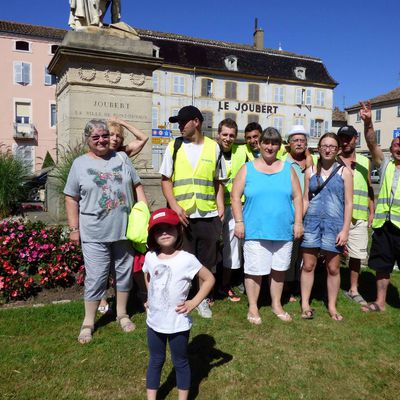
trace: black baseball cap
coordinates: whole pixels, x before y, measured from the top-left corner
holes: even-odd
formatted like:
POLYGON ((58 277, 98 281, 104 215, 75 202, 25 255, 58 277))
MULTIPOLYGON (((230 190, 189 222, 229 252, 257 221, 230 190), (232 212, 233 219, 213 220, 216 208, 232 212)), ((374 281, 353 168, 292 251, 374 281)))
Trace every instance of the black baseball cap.
POLYGON ((340 128, 337 133, 340 137, 340 135, 353 136, 358 136, 358 132, 356 130, 353 126, 345 125, 340 128))
POLYGON ((180 109, 177 116, 173 116, 169 118, 169 122, 174 123, 178 123, 176 122, 195 120, 193 119, 197 118, 201 121, 205 120, 204 119, 199 109, 195 107, 190 105, 191 106, 186 106, 180 109))

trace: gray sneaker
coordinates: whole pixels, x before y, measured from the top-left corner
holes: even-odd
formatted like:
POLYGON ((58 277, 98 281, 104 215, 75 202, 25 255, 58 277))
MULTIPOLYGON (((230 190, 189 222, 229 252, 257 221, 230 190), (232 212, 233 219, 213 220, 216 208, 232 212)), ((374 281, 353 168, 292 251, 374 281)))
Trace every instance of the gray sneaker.
POLYGON ((204 299, 196 308, 198 312, 199 315, 203 318, 212 318, 212 312, 208 303, 207 299, 204 299))

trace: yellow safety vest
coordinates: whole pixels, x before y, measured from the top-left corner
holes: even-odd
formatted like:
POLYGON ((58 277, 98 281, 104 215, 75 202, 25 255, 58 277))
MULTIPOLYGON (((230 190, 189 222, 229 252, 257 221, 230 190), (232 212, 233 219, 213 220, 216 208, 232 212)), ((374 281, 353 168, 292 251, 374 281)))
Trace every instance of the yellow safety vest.
POLYGON ((280 160, 285 160, 287 156, 287 152, 284 144, 282 143, 279 150, 278 151, 276 155, 276 158, 280 160))
MULTIPOLYGON (((194 171, 182 144, 177 152, 174 171, 171 178, 173 185, 173 193, 175 198, 178 203, 186 212, 190 210, 197 210, 205 212, 217 211, 216 196, 214 182, 216 167, 216 148, 217 144, 210 138, 204 136, 204 142, 203 149, 194 171)), ((173 155, 173 141, 169 145, 169 151, 173 155)))
POLYGON ((396 168, 395 162, 392 159, 388 164, 384 173, 382 186, 381 186, 376 207, 374 220, 372 226, 374 228, 378 228, 384 225, 387 220, 390 220, 396 227, 400 229, 400 184, 398 184, 396 189, 394 198, 391 200, 391 193, 395 170, 396 168))
MULTIPOLYGON (((224 205, 230 205, 231 201, 230 196, 233 184, 233 181, 241 167, 245 164, 249 157, 247 153, 246 145, 241 145, 233 144, 231 151, 231 158, 230 163, 228 162, 225 163, 226 165, 228 181, 224 184, 224 200, 225 198, 224 205)), ((244 196, 241 200, 244 201, 244 196)))
POLYGON ((354 181, 353 203, 353 207, 352 218, 358 220, 368 220, 368 178, 370 162, 368 158, 360 154, 356 154, 356 166, 354 170, 353 183, 354 181))

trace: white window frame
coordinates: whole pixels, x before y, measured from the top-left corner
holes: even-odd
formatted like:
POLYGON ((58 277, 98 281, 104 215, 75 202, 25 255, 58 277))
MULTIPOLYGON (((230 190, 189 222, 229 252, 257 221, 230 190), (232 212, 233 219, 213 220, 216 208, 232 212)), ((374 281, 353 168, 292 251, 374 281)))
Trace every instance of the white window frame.
POLYGON ((50 102, 49 109, 49 124, 50 128, 55 129, 57 125, 57 106, 55 102, 50 102), (54 106, 55 108, 55 122, 56 123, 52 124, 52 117, 53 113, 52 112, 54 106))
POLYGON ((375 129, 375 133, 376 143, 378 145, 382 144, 380 143, 381 141, 381 130, 379 129, 375 129))
POLYGON ((325 105, 325 92, 322 90, 317 90, 316 103, 316 105, 320 107, 324 107, 325 105))
POLYGON ((185 76, 181 75, 174 75, 173 80, 173 93, 176 94, 184 94, 185 92, 185 76))
POLYGON ((159 76, 157 72, 158 71, 153 71, 152 78, 153 93, 154 92, 159 92, 159 76))
POLYGON ((20 123, 22 124, 27 123, 32 124, 33 118, 33 104, 32 99, 24 98, 14 98, 13 101, 13 121, 16 123, 20 123), (17 104, 28 104, 30 105, 30 109, 29 122, 17 122, 17 104))
POLYGON ((397 117, 400 117, 400 105, 398 105, 397 108, 397 117))
POLYGON ((296 117, 295 116, 293 125, 300 125, 304 126, 304 118, 302 117, 296 117))
MULTIPOLYGON (((170 123, 170 129, 174 131, 179 130, 179 124, 177 123, 170 123)), ((171 111, 170 115, 173 116, 177 116, 180 109, 181 108, 172 108, 171 111)))
POLYGON ((200 85, 201 85, 200 89, 200 93, 201 97, 206 97, 211 98, 213 95, 213 89, 214 83, 212 79, 210 78, 201 78, 201 80, 200 85), (206 83, 205 94, 203 91, 203 82, 206 81, 206 83))
POLYGON ((376 122, 380 122, 382 119, 382 110, 380 109, 376 109, 375 112, 375 120, 376 122))
POLYGON ((32 85, 32 65, 30 62, 18 61, 14 61, 13 64, 13 78, 14 84, 26 86, 28 85, 32 85), (29 68, 29 82, 24 81, 24 68, 29 68), (18 72, 17 69, 21 69, 18 72), (19 79, 21 81, 16 81, 19 79))
POLYGON ((52 48, 53 46, 57 46, 58 49, 59 45, 54 43, 53 44, 49 44, 49 55, 54 55, 55 53, 56 52, 52 52, 52 48))
POLYGON ((204 121, 202 125, 202 127, 205 129, 203 130, 211 131, 213 128, 214 118, 214 114, 212 111, 204 110, 203 110, 202 114, 203 112, 204 121), (212 126, 207 125, 208 123, 212 126))
POLYGON ((159 112, 158 107, 152 107, 152 129, 158 129, 158 118, 159 112))
POLYGON ((30 41, 16 39, 14 42, 14 48, 13 50, 17 52, 28 53, 32 53, 32 42, 28 42, 30 41), (28 50, 24 50, 18 49, 16 47, 17 42, 23 42, 28 43, 29 47, 29 49, 28 50))
POLYGON ((282 86, 275 86, 274 89, 274 102, 277 103, 284 103, 284 87, 282 86))
POLYGON ((295 103, 296 105, 300 105, 304 104, 305 90, 304 88, 296 88, 295 91, 295 103))
POLYGON ((273 119, 273 127, 278 130, 281 135, 282 136, 283 136, 283 132, 284 118, 283 116, 274 116, 273 119))
POLYGON ((306 89, 305 96, 305 105, 312 105, 312 89, 308 88, 310 89, 306 89))

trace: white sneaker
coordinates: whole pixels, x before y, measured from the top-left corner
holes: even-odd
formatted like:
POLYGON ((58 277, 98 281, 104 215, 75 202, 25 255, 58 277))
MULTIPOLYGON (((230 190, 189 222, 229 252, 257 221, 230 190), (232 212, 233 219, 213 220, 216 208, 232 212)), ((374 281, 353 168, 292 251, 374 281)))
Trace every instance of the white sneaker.
POLYGON ((212 318, 212 312, 208 303, 207 299, 204 299, 196 308, 198 312, 199 315, 203 318, 212 318))

